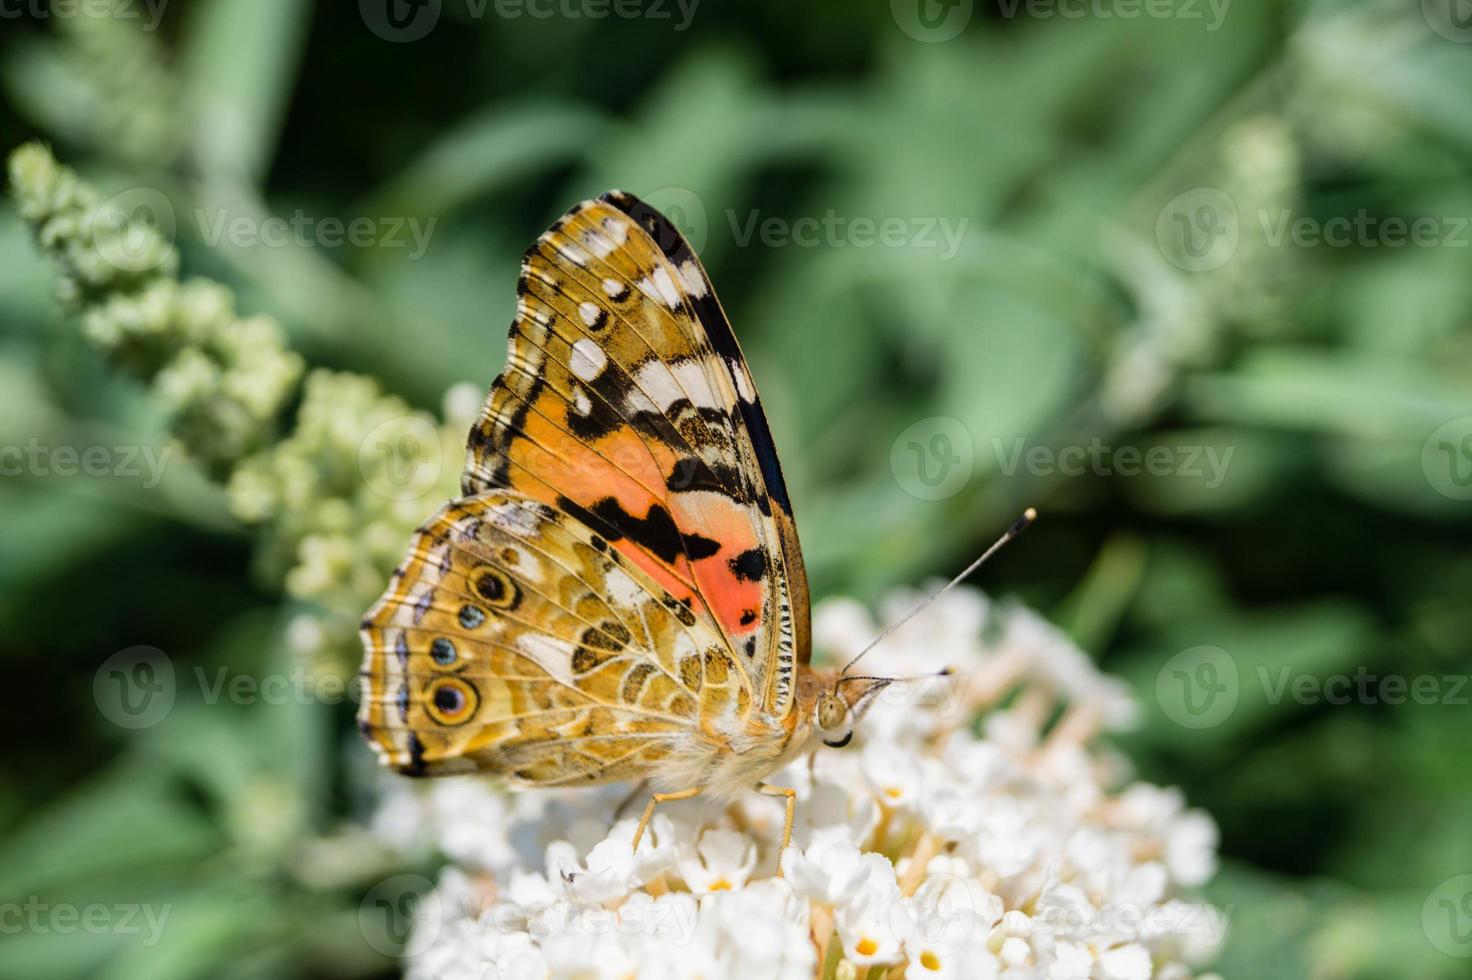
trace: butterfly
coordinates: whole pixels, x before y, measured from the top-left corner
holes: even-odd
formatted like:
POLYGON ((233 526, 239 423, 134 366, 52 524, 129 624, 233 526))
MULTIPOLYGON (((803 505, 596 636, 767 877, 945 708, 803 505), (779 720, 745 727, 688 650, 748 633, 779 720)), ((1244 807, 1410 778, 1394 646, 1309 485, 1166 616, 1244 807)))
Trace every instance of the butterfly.
POLYGON ((786 799, 782 848, 790 843, 796 790, 766 783, 767 777, 820 742, 840 748, 853 738, 853 724, 890 679, 812 668, 808 588, 792 508, 767 421, 739 345, 699 259, 672 222, 638 198, 616 190, 573 207, 526 251, 521 267, 507 360, 470 435, 461 493, 418 529, 387 590, 360 624, 365 651, 359 728, 384 765, 411 777, 489 771, 522 788, 648 780, 655 788, 633 838, 635 848, 657 804, 702 794, 727 802, 752 789, 786 799))

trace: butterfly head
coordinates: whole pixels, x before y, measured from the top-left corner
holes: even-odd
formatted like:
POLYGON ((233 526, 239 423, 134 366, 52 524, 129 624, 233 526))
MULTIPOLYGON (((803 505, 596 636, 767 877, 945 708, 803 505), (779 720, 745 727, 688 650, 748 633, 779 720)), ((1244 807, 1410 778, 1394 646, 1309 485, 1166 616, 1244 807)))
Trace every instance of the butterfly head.
POLYGON ((877 677, 846 677, 838 676, 832 679, 832 686, 820 695, 814 709, 814 724, 823 742, 831 747, 840 748, 849 744, 853 737, 854 727, 879 693, 893 681, 889 678, 877 677))
POLYGON ((953 671, 948 667, 938 673, 919 677, 896 678, 864 675, 845 675, 837 670, 821 671, 809 669, 798 689, 807 695, 804 699, 808 723, 817 737, 826 745, 836 748, 845 747, 852 741, 856 724, 874 702, 877 695, 890 685, 948 675, 953 671))

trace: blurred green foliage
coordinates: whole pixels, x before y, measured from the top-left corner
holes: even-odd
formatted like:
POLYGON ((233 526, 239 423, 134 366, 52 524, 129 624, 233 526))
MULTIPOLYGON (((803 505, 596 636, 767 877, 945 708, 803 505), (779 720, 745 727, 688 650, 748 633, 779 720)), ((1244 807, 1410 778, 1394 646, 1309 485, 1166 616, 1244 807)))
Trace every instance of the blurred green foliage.
MULTIPOLYGON (((183 268, 230 285, 242 311, 275 315, 310 365, 362 372, 427 410, 457 381, 484 388, 500 367, 521 248, 572 201, 618 185, 670 209, 700 247, 761 384, 795 500, 815 591, 861 594, 954 569, 1027 503, 1045 518, 983 581, 1047 608, 1139 692, 1147 719, 1123 744, 1145 778, 1179 785, 1221 822, 1226 865, 1208 894, 1232 913, 1224 977, 1466 977, 1466 962, 1438 949, 1426 901, 1440 882, 1472 871, 1472 693, 1447 681, 1472 673, 1472 505, 1458 489, 1472 458, 1472 163, 1472 38, 1428 4, 1273 2, 1184 5, 1169 17, 1124 17, 1108 2, 1075 19, 1043 4, 978 3, 959 37, 925 41, 900 27, 902 3, 699 4, 691 20, 502 17, 456 0, 425 38, 402 44, 378 37, 353 5, 286 0, 175 0, 150 31, 152 4, 128 3, 139 19, 62 17, 35 5, 0 35, 0 145, 41 136, 106 194, 143 187, 168 196, 183 268), (428 250, 210 241, 210 215, 434 221, 428 250), (1220 648, 1235 671, 1234 708, 1217 725, 1191 728, 1170 696, 1171 658, 1197 647, 1220 648), (940 417, 970 438, 973 472, 962 491, 935 501, 916 491, 903 432, 940 417), (1359 674, 1444 679, 1431 703, 1295 696, 1279 682, 1359 674), (965 227, 958 248, 860 245, 856 218, 965 227), (831 214, 850 224, 807 245, 745 231, 753 217, 788 229, 831 214), (1079 476, 1032 462, 1093 444, 1115 451, 1079 476), (1121 447, 1169 447, 1167 472, 1125 474, 1121 447), (1395 245, 1389 228, 1421 219, 1431 238, 1395 245), (1236 217, 1236 248, 1218 250, 1223 197, 1236 217), (1336 245, 1328 231, 1356 220, 1372 230, 1336 245)), ((173 918, 157 946, 132 935, 30 930, 0 943, 0 977, 355 976, 392 973, 358 934, 358 898, 396 862, 359 829, 372 779, 345 705, 206 702, 191 679, 164 723, 132 733, 103 718, 92 693, 96 671, 121 648, 155 646, 189 679, 287 674, 300 662, 299 612, 229 514, 223 489, 179 464, 160 483, 28 473, 0 478, 0 733, 0 901, 167 905, 173 918)), ((162 446, 168 423, 135 382, 111 372, 52 298, 54 277, 16 214, 0 210, 0 446, 162 446)))

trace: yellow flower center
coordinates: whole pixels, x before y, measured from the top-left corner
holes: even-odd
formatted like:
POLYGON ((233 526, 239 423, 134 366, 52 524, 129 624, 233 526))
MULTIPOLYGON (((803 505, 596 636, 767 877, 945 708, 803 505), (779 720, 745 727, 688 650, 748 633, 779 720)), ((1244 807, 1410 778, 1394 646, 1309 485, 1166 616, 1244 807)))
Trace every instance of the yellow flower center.
POLYGON ((723 877, 717 879, 708 887, 711 892, 720 891, 731 890, 732 886, 731 882, 725 878, 723 877))
POLYGON ((866 956, 873 955, 878 949, 878 944, 872 939, 868 937, 864 937, 855 945, 855 950, 859 955, 866 956))
POLYGON ((939 959, 932 951, 926 950, 921 955, 919 959, 920 963, 925 969, 933 971, 939 971, 941 965, 939 959))
POLYGON ((898 799, 903 795, 903 791, 899 788, 895 787, 885 787, 884 792, 887 796, 893 799, 898 799))

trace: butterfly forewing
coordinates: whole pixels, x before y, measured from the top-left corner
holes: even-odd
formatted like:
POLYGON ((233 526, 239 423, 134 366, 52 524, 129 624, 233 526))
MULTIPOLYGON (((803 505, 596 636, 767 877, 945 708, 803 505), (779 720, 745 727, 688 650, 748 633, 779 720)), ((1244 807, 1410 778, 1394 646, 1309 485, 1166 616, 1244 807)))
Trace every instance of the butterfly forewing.
POLYGON ((611 194, 573 209, 540 238, 525 255, 507 365, 472 436, 464 490, 506 485, 568 510, 605 535, 668 590, 720 630, 746 665, 765 710, 778 717, 788 709, 794 664, 807 658, 807 590, 787 493, 750 375, 703 269, 679 233, 657 212, 628 195, 611 194))

